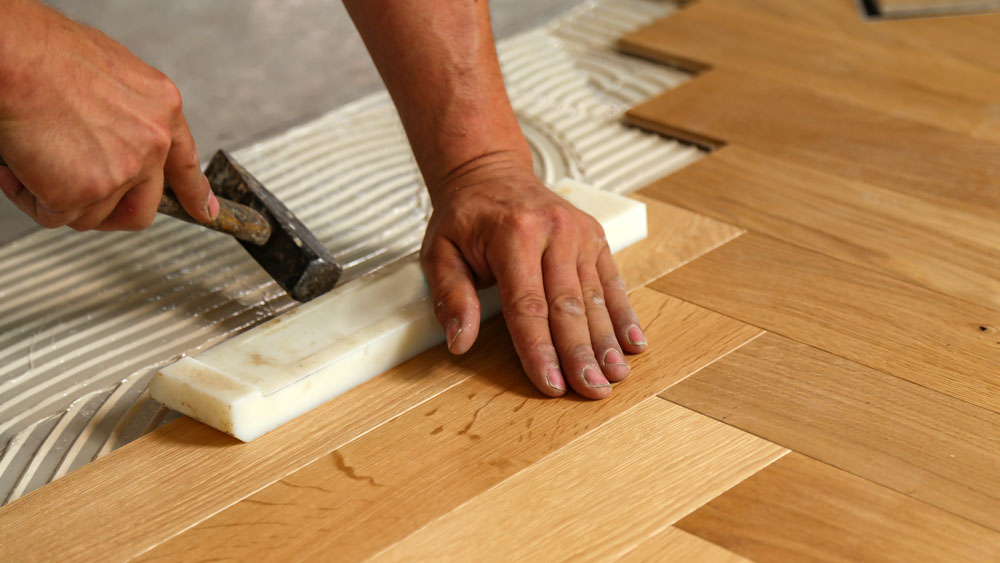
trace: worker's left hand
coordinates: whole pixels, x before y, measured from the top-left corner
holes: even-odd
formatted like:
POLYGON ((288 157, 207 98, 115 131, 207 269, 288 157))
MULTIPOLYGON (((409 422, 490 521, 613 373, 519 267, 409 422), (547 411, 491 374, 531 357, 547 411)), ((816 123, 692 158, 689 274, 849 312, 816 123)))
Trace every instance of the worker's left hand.
POLYGON ((421 254, 422 267, 431 286, 437 317, 446 333, 449 351, 461 355, 473 345, 479 331, 480 307, 475 288, 498 283, 504 317, 525 371, 541 392, 552 397, 565 394, 568 385, 586 398, 599 399, 611 394, 610 382, 621 381, 630 371, 623 352, 638 353, 646 349, 646 341, 628 299, 599 223, 546 188, 534 175, 529 163, 502 155, 493 155, 465 165, 434 189, 434 211, 427 230, 421 254))

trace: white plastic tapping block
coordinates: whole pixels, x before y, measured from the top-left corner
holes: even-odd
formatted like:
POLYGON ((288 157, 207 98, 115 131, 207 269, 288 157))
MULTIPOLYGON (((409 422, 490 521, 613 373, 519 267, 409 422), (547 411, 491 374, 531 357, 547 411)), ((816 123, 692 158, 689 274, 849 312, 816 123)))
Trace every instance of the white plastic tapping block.
MULTIPOLYGON (((436 320, 427 284, 416 260, 405 260, 399 265, 346 284, 314 300, 193 357, 186 357, 158 372, 149 386, 151 396, 165 405, 247 442, 444 341, 444 334, 436 320)), ((643 203, 565 178, 552 189, 579 208, 597 218, 604 228, 613 253, 647 237, 646 209, 643 203)), ((499 313, 499 298, 495 287, 480 292, 483 319, 499 313)))

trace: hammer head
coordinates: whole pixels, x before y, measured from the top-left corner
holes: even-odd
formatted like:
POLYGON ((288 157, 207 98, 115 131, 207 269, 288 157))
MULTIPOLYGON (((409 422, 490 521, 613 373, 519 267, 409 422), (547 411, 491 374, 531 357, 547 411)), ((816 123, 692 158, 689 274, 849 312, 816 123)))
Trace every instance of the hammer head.
POLYGON ((220 150, 215 154, 206 171, 206 175, 214 192, 219 196, 247 206, 257 211, 271 223, 271 234, 266 243, 259 245, 250 242, 238 241, 277 283, 297 301, 306 302, 332 289, 340 277, 342 269, 320 242, 292 213, 287 207, 268 191, 227 153, 220 150))

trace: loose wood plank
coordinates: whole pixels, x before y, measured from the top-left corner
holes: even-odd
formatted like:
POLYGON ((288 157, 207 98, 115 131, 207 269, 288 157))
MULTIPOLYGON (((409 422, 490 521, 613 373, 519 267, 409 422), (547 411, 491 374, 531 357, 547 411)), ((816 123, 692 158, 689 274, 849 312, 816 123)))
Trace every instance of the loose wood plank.
POLYGON ((1000 558, 1000 535, 949 513, 792 452, 680 521, 678 527, 756 561, 938 561, 952 563, 959 561, 994 561, 1000 558))
MULTIPOLYGON (((182 419, 136 441, 0 509, 0 542, 5 556, 14 559, 87 559, 100 555, 119 560, 144 551, 316 459, 327 455, 339 446, 466 379, 481 366, 500 363, 498 354, 506 353, 509 364, 511 351, 501 343, 508 341, 501 322, 488 323, 480 342, 462 366, 440 346, 390 371, 286 425, 246 445, 190 419, 182 419)), ((631 289, 676 268, 738 235, 743 231, 667 204, 649 200, 649 237, 614 258, 631 289)))
POLYGON ((1000 229, 995 221, 928 203, 924 200, 861 182, 848 180, 801 166, 732 144, 645 188, 640 193, 847 261, 895 275, 952 296, 1000 310, 1000 229))
POLYGON ((747 559, 675 527, 668 527, 647 539, 617 560, 628 563, 660 563, 666 561, 712 563, 749 563, 747 559))
POLYGON ((876 0, 882 14, 892 16, 933 15, 948 15, 979 11, 994 10, 1000 10, 1000 1, 996 0, 876 0))
POLYGON ((653 398, 457 508, 373 558, 377 561, 483 561, 526 561, 549 558, 566 561, 601 561, 630 550, 633 546, 784 455, 787 450, 662 400, 653 398))
MULTIPOLYGON (((881 42, 865 36, 871 33, 805 25, 782 14, 769 13, 750 3, 732 7, 724 2, 701 2, 623 37, 618 43, 621 50, 668 64, 678 57, 702 61, 716 68, 734 69, 808 89, 814 92, 887 114, 910 119, 986 140, 1000 141, 1000 114, 996 110, 996 93, 1000 88, 1000 73, 950 56, 881 42)), ((873 27, 856 16, 851 20, 856 27, 873 27)))
POLYGON ((148 554, 149 559, 182 559, 292 554, 299 558, 334 553, 341 559, 354 560, 370 556, 472 498, 562 446, 760 334, 759 330, 648 289, 640 289, 632 294, 636 312, 645 324, 650 350, 632 359, 633 370, 629 379, 616 387, 611 398, 597 403, 570 398, 554 400, 541 397, 522 374, 509 342, 491 342, 500 352, 488 362, 457 360, 455 366, 471 378, 423 405, 374 430, 165 543, 148 554))
POLYGON ((915 122, 897 118, 813 94, 808 91, 729 70, 717 68, 628 111, 627 120, 638 126, 668 134, 679 129, 745 146, 773 156, 809 166, 843 177, 867 182, 995 220, 1000 218, 1000 146, 915 122))
POLYGON ((649 285, 654 288, 796 340, 996 412, 1000 409, 1000 340, 996 332, 1000 324, 999 312, 957 300, 864 268, 845 263, 756 233, 749 233, 649 285))
POLYGON ((774 334, 767 334, 663 392, 662 397, 864 478, 1000 531, 1000 415, 774 334))

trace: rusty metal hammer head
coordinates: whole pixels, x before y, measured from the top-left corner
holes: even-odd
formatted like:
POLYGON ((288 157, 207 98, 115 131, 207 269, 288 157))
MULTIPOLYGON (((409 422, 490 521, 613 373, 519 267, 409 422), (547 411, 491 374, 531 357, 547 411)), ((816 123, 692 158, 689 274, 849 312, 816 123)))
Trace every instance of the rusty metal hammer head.
POLYGON ((205 172, 212 188, 216 195, 251 208, 261 214, 270 224, 270 236, 261 245, 239 239, 239 242, 276 282, 296 300, 302 302, 308 301, 332 289, 340 277, 342 270, 322 244, 293 214, 289 209, 267 190, 226 152, 219 150, 214 156, 205 172))

